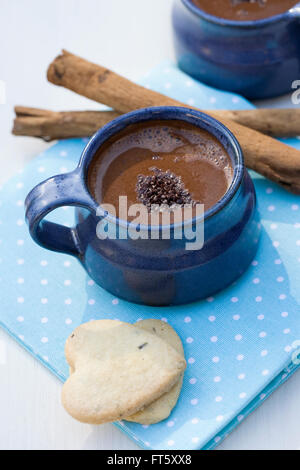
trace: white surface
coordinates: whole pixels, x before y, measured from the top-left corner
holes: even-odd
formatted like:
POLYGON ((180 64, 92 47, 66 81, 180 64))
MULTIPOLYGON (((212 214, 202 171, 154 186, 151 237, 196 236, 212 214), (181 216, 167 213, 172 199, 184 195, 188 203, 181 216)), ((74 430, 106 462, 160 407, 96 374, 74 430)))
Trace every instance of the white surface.
MULTIPOLYGON (((6 104, 0 104, 0 184, 7 179, 44 148, 48 145, 35 139, 12 137, 10 133, 13 116, 13 105, 17 104, 56 109, 96 109, 97 105, 65 90, 48 84, 45 77, 46 65, 64 48, 111 68, 133 79, 140 77, 164 58, 173 58, 170 12, 172 0, 82 0, 1 0, 0 31, 1 56, 0 67, 0 79, 6 83, 6 104)), ((79 424, 67 416, 60 404, 60 393, 61 385, 56 378, 4 333, 0 330, 0 449, 137 449, 134 443, 111 424, 97 427, 79 424)), ((298 373, 277 391, 270 399, 221 444, 220 449, 300 449, 299 423, 300 419, 300 374, 298 373)), ((287 97, 267 102, 267 106, 292 106, 287 97)))

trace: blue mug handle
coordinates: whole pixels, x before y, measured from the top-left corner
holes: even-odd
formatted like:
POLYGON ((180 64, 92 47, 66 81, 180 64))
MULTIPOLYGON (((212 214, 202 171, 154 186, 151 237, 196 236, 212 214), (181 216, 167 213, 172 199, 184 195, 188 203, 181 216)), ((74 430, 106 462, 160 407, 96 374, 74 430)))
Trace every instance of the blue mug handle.
POLYGON ((83 185, 80 173, 78 169, 73 172, 59 175, 49 178, 32 189, 25 200, 26 218, 30 233, 35 242, 48 250, 60 252, 79 257, 82 253, 75 228, 69 228, 59 224, 43 220, 48 214, 59 207, 68 206, 80 206, 86 208, 91 209, 91 197, 83 185))

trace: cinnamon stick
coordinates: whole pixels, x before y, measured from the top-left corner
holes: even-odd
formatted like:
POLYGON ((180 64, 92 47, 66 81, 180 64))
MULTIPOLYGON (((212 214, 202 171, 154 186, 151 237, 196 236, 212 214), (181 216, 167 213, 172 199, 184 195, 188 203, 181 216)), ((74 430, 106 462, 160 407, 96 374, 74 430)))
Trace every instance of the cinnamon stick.
MULTIPOLYGON (((48 71, 48 80, 52 83, 69 89, 86 97, 109 106, 123 113, 144 107, 155 106, 184 106, 183 103, 138 85, 101 66, 94 64, 64 50, 50 65, 48 71)), ((250 168, 271 179, 290 191, 300 194, 300 151, 286 145, 270 137, 225 118, 220 121, 233 132, 239 141, 243 150, 246 164, 250 168)), ((213 117, 219 118, 215 113, 210 111, 209 114, 213 117)))
MULTIPOLYGON (((38 137, 48 141, 64 138, 84 137, 93 135, 100 127, 121 115, 117 112, 113 111, 72 111, 56 112, 18 106, 15 109, 16 117, 12 131, 14 135, 18 135, 38 137)), ((300 135, 300 109, 255 109, 251 110, 215 110, 214 113, 220 119, 230 119, 245 126, 275 137, 292 137, 300 135)))
POLYGON ((14 126, 12 131, 14 135, 21 135, 39 137, 47 141, 75 137, 84 137, 92 135, 101 127, 112 120, 120 114, 114 111, 88 111, 56 112, 47 110, 17 106, 15 108, 16 118, 14 122, 14 126))

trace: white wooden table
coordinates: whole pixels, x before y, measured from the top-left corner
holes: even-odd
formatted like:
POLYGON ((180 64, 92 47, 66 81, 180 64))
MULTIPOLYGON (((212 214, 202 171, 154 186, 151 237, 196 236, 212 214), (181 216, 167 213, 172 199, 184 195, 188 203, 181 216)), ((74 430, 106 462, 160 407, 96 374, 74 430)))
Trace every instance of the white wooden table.
MULTIPOLYGON (((45 78, 46 68, 51 59, 55 57, 61 48, 65 48, 96 62, 101 63, 133 79, 137 79, 165 58, 173 58, 170 12, 172 0, 46 0, 1 0, 0 31, 1 56, 0 67, 0 78, 6 85, 6 104, 0 104, 0 183, 4 182, 27 162, 48 145, 35 139, 11 137, 10 132, 13 116, 13 105, 18 104, 56 109, 92 109, 96 107, 93 103, 67 91, 50 85, 45 78)), ((67 416, 60 404, 60 394, 61 384, 41 365, 4 333, 0 330, 0 449, 136 449, 136 445, 111 424, 97 427, 79 424, 67 416)), ((298 373, 237 429, 219 448, 226 449, 300 449, 299 423, 300 419, 300 374, 298 373)), ((291 106, 289 97, 265 103, 269 106, 291 106)), ((6 294, 1 292, 0 297, 6 294)))

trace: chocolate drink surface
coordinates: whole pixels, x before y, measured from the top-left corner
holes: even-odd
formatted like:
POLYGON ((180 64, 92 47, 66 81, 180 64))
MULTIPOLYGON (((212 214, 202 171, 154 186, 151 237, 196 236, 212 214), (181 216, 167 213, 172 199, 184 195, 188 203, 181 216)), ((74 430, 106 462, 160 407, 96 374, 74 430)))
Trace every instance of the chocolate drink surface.
POLYGON ((179 121, 153 121, 130 126, 116 136, 106 142, 98 151, 90 165, 88 173, 88 187, 94 199, 100 204, 110 204, 114 206, 118 215, 119 201, 119 196, 127 196, 128 207, 134 204, 144 204, 149 209, 152 204, 166 204, 170 206, 178 204, 202 203, 206 211, 216 204, 226 193, 232 181, 233 171, 231 160, 221 143, 209 133, 185 122, 179 121))
POLYGON ((240 21, 249 21, 262 19, 277 15, 286 12, 298 2, 295 0, 193 0, 193 3, 198 7, 208 13, 215 16, 231 20, 240 21))

